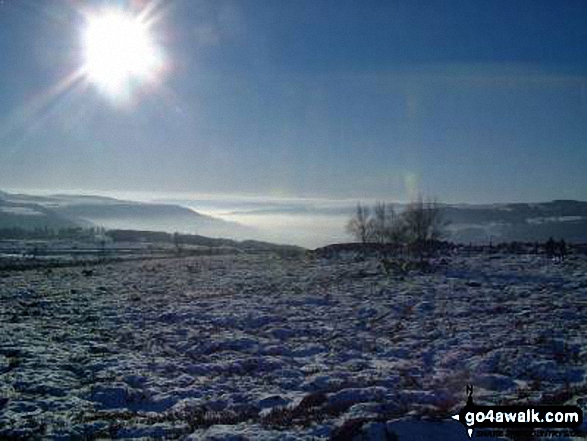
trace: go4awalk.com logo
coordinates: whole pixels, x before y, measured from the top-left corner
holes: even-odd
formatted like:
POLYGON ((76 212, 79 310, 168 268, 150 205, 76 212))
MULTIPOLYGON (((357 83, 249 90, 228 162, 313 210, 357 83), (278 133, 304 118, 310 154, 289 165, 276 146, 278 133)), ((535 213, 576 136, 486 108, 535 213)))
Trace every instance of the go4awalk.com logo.
POLYGON ((461 422, 466 428, 470 438, 473 433, 473 429, 481 428, 504 429, 521 429, 525 430, 540 429, 575 429, 581 425, 583 420, 583 413, 581 408, 577 406, 555 406, 549 405, 527 406, 484 406, 474 404, 472 396, 473 390, 472 386, 468 385, 467 390, 468 398, 466 406, 456 415, 451 418, 461 422))

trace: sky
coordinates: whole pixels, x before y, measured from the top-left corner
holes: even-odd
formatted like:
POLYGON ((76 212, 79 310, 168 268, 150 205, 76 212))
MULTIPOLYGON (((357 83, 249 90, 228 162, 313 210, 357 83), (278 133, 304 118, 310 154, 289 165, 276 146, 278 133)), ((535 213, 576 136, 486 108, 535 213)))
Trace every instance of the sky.
POLYGON ((108 191, 175 192, 293 198, 406 200, 421 192, 445 202, 485 203, 587 198, 587 1, 524 0, 358 1, 336 0, 185 0, 151 1, 1 0, 0 9, 0 188, 108 191), (109 94, 84 71, 88 51, 83 37, 93 14, 112 9, 136 16, 148 12, 151 43, 156 46, 160 64, 151 78, 136 78, 124 93, 109 94))

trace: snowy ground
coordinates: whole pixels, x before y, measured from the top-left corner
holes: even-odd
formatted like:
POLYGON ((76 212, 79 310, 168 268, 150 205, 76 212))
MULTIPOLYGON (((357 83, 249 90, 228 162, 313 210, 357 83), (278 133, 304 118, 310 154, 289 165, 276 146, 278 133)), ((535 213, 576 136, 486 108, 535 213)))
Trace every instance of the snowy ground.
MULTIPOLYGON (((340 436, 342 440, 361 432, 364 439, 385 439, 386 422, 398 420, 447 420, 465 404, 465 384, 474 384, 476 404, 571 403, 587 399, 587 259, 572 256, 563 264, 554 264, 538 256, 452 256, 428 274, 414 272, 404 277, 387 276, 376 259, 283 260, 276 257, 239 255, 127 262, 90 266, 0 273, 0 437, 65 439, 76 438, 304 439, 340 436)), ((446 434, 437 439, 461 439, 466 430, 455 421, 437 426, 446 434)))

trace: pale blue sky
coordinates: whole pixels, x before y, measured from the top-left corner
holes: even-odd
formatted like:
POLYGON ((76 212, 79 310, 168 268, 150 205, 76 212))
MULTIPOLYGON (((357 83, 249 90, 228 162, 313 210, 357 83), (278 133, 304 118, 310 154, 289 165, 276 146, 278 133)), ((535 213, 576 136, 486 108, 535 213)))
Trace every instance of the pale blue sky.
MULTIPOLYGON (((305 0, 263 1, 184 0, 157 2, 158 20, 153 30, 164 51, 168 70, 158 86, 134 98, 131 105, 120 106, 84 80, 60 91, 55 86, 81 65, 80 30, 84 24, 76 1, 4 0, 0 12, 0 188, 28 188, 145 191, 174 191, 307 197, 408 199, 410 191, 421 190, 448 202, 537 201, 564 198, 587 199, 587 3, 582 0, 558 2, 534 0, 350 1, 305 0)), ((125 1, 95 3, 125 6, 125 1)))

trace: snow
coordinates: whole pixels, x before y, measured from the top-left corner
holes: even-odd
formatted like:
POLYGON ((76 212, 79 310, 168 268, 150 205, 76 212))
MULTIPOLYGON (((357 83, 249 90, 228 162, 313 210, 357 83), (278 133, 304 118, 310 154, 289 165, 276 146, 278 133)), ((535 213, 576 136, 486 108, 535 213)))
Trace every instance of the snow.
POLYGON ((227 440, 327 438, 343 428, 358 439, 389 439, 393 433, 401 440, 467 440, 464 426, 449 419, 465 405, 465 384, 473 383, 477 404, 536 402, 547 400, 587 399, 586 366, 587 259, 575 255, 556 265, 538 256, 451 256, 449 264, 431 273, 412 272, 402 278, 385 275, 376 258, 282 259, 271 256, 238 255, 131 261, 91 266, 8 272, 0 278, 0 437, 63 439, 74 437, 193 439, 227 440))

